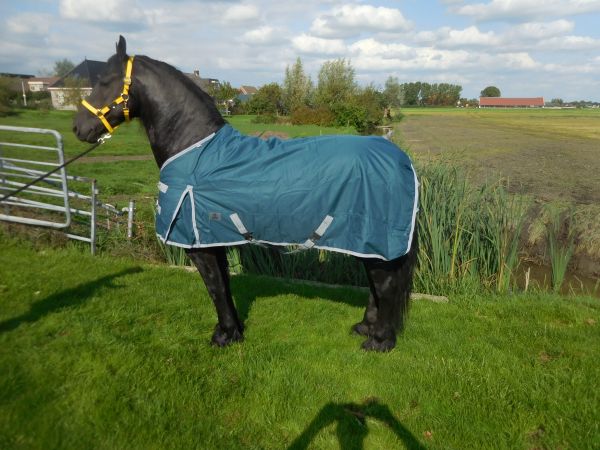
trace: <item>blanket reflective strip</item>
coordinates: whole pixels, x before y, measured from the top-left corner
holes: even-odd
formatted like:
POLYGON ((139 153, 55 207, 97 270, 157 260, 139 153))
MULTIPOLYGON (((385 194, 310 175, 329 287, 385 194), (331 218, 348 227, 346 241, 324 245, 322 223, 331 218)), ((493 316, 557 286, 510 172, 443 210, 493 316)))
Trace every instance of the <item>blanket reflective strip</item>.
MULTIPOLYGON (((241 235, 246 237, 242 240, 234 241, 228 240, 223 242, 207 243, 201 243, 196 221, 192 220, 195 243, 191 245, 169 240, 168 236, 186 197, 189 195, 192 212, 192 218, 196 216, 193 186, 188 184, 180 196, 178 203, 173 213, 164 236, 157 232, 157 237, 166 244, 183 248, 203 248, 225 246, 233 246, 249 244, 266 244, 278 246, 292 246, 303 249, 313 248, 338 252, 354 256, 387 260, 384 256, 377 254, 369 254, 352 251, 347 249, 316 245, 316 241, 323 236, 335 218, 327 215, 316 230, 307 239, 304 243, 292 242, 277 242, 253 239, 237 214, 231 214, 229 218, 241 235)), ((414 179, 414 200, 412 210, 411 226, 405 254, 409 251, 412 245, 416 223, 416 215, 418 211, 419 189, 419 184, 416 173, 412 164, 410 165, 414 179)), ((200 148, 214 138, 215 132, 200 141, 190 146, 167 160, 161 167, 161 171, 169 164, 189 152, 200 148)), ((166 193, 169 187, 159 180, 158 187, 160 192, 166 193)), ((160 215, 160 205, 157 201, 157 210, 160 215)))

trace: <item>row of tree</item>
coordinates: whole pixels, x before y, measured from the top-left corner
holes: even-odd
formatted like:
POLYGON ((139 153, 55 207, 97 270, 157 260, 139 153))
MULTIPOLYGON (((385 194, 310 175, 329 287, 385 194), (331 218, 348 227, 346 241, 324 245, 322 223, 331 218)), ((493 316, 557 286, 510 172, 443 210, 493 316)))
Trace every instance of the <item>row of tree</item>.
MULTIPOLYGON (((260 88, 246 105, 234 105, 234 111, 270 116, 289 115, 294 123, 313 123, 321 125, 330 125, 353 126, 360 132, 370 132, 386 118, 391 119, 391 109, 405 106, 454 106, 459 102, 462 86, 445 83, 433 84, 423 82, 401 83, 394 77, 388 78, 383 89, 379 89, 372 84, 365 87, 359 86, 356 80, 355 71, 350 62, 344 58, 327 61, 320 68, 316 85, 305 71, 301 60, 299 57, 294 64, 286 68, 283 84, 271 83, 260 88)), ((214 92, 213 96, 218 102, 227 96, 222 92, 214 92)))

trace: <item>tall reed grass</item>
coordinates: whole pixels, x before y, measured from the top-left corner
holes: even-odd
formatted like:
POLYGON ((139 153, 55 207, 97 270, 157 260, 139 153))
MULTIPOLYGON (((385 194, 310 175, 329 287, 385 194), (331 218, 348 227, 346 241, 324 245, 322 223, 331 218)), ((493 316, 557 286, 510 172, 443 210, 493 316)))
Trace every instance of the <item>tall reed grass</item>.
POLYGON ((526 197, 509 194, 507 182, 486 183, 478 188, 471 184, 463 171, 455 166, 439 163, 426 166, 420 170, 421 192, 419 223, 420 238, 419 265, 416 275, 417 286, 427 292, 438 293, 476 291, 485 288, 503 293, 515 285, 515 274, 519 261, 518 254, 520 238, 530 202, 526 197))
MULTIPOLYGON (((418 215, 419 245, 418 266, 415 277, 415 289, 433 294, 447 294, 453 292, 477 292, 483 290, 504 292, 515 286, 515 272, 519 263, 519 242, 524 223, 530 204, 526 197, 509 194, 507 182, 499 181, 476 187, 468 181, 465 173, 457 167, 442 163, 432 163, 418 170, 421 185, 420 210, 418 215)), ((367 286, 367 280, 362 265, 356 258, 337 253, 312 250, 285 255, 276 250, 248 245, 228 249, 228 258, 233 273, 257 273, 286 278, 297 278, 339 284, 367 286)), ((164 252, 170 263, 185 259, 180 249, 164 252)))
POLYGON ((551 205, 548 205, 549 220, 547 226, 548 249, 549 253, 552 277, 552 287, 555 292, 559 292, 561 288, 565 278, 567 267, 575 249, 574 214, 570 211, 563 215, 559 210, 551 205))

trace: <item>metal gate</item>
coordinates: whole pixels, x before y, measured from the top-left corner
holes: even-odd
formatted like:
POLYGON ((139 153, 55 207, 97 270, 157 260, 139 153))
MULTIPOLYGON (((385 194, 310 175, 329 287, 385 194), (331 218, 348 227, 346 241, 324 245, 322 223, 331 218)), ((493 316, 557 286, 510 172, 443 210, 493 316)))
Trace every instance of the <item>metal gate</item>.
MULTIPOLYGON (((133 201, 129 201, 129 206, 120 211, 111 205, 105 204, 98 200, 98 189, 95 179, 68 175, 65 167, 22 191, 18 195, 9 197, 0 203, 0 220, 30 225, 41 226, 63 231, 67 237, 89 243, 93 255, 96 250, 96 235, 99 212, 119 217, 127 213, 127 236, 131 238, 135 206, 133 201), (89 226, 89 232, 77 234, 72 231, 74 222, 82 222, 89 226), (89 186, 89 195, 81 193, 69 188, 69 184, 81 186, 89 186)), ((0 125, 0 196, 10 193, 64 163, 63 137, 56 130, 7 126, 0 125)))

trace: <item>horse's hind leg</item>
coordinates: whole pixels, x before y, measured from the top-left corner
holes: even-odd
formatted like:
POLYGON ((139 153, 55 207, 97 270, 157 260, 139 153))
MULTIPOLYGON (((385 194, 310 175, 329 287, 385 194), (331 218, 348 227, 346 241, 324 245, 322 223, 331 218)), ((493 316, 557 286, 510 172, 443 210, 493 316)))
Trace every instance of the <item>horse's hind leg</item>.
POLYGON ((218 346, 225 346, 233 342, 238 341, 243 339, 243 327, 239 319, 231 294, 227 259, 226 254, 225 247, 209 247, 211 248, 191 249, 186 252, 198 270, 202 277, 215 306, 218 318, 218 322, 212 337, 212 343, 218 346))
POLYGON ((363 343, 362 347, 367 350, 388 351, 395 347, 397 332, 402 329, 407 311, 412 283, 412 279, 416 258, 416 243, 408 254, 395 260, 387 261, 368 259, 363 260, 369 281, 371 293, 363 321, 353 327, 354 331, 367 335, 368 339, 363 343))
POLYGON ((362 321, 359 322, 353 325, 351 329, 353 333, 363 336, 369 336, 373 331, 373 327, 376 321, 377 317, 377 305, 375 292, 374 287, 371 282, 371 278, 372 277, 368 276, 371 292, 369 296, 368 304, 365 311, 362 321))

